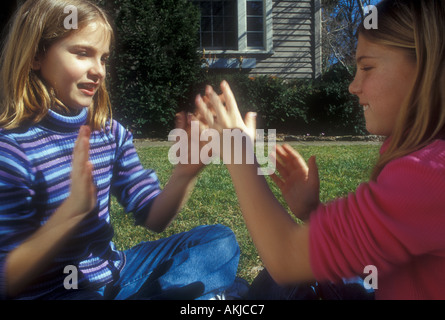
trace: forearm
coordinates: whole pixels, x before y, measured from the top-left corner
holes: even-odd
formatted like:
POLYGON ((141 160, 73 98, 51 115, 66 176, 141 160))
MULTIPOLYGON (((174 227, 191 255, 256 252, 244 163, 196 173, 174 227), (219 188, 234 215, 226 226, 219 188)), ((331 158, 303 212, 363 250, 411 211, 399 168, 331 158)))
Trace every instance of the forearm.
MULTIPOLYGON (((225 153, 220 155, 225 162, 230 173, 247 227, 263 261, 274 279, 280 283, 285 283, 313 279, 309 261, 309 225, 300 225, 296 223, 273 195, 264 177, 258 174, 259 167, 257 163, 251 164, 233 164, 225 153)), ((206 86, 206 94, 204 98, 198 97, 195 102, 201 121, 210 128, 217 130, 220 134, 229 129, 240 129, 252 139, 246 139, 246 146, 242 152, 253 151, 253 145, 249 145, 255 135, 255 118, 247 113, 245 121, 243 121, 234 97, 227 82, 223 81, 221 87, 223 94, 219 96, 210 86, 206 86)), ((222 153, 226 152, 223 147, 222 153)), ((246 159, 245 153, 242 158, 246 159)))
POLYGON ((6 272, 7 292, 8 296, 13 297, 17 295, 40 275, 51 262, 64 245, 85 215, 75 215, 70 212, 71 208, 69 201, 65 201, 56 211, 46 224, 41 227, 23 243, 9 253, 6 259, 6 272))
POLYGON ((262 260, 270 273, 277 282, 284 283, 312 279, 313 277, 309 263, 308 242, 308 225, 298 225, 276 199, 263 176, 257 174, 258 164, 252 164, 232 165, 227 166, 233 181, 243 215, 248 229, 262 260))
POLYGON ((197 175, 188 173, 183 171, 180 165, 178 165, 173 172, 168 182, 160 194, 155 199, 149 211, 145 225, 148 228, 156 232, 162 232, 171 222, 187 201, 196 183, 197 175))

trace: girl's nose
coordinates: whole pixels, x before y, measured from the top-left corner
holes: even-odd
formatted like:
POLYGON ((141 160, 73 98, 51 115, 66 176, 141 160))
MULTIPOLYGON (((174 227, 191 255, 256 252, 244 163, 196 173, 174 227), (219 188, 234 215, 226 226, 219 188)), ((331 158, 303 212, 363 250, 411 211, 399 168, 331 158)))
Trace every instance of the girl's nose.
POLYGON ((359 82, 356 75, 356 77, 354 77, 354 79, 350 84, 348 89, 351 94, 356 95, 360 92, 360 87, 359 82))
POLYGON ((90 74, 100 79, 104 79, 106 74, 106 71, 105 64, 100 60, 93 65, 90 71, 90 74))

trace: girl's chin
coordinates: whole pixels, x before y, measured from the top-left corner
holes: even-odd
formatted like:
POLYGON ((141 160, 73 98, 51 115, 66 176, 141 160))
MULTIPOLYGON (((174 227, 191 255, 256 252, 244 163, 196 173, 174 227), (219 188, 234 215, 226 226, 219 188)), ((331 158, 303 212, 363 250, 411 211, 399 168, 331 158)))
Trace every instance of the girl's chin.
POLYGON ((68 104, 69 108, 72 109, 81 110, 92 105, 93 101, 92 97, 87 99, 81 99, 72 101, 72 103, 68 104))

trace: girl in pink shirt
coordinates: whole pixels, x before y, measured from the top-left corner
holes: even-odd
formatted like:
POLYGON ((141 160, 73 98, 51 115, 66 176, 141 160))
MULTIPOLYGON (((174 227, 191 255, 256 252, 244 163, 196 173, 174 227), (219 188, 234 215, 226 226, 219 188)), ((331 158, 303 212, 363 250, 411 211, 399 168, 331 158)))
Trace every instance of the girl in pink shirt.
MULTIPOLYGON (((368 29, 360 25, 356 56, 357 70, 355 78, 349 87, 350 93, 358 96, 364 111, 367 129, 370 133, 387 137, 369 182, 360 185, 355 192, 329 203, 320 203, 318 171, 314 156, 306 162, 290 145, 278 146, 275 153, 278 174, 272 176, 282 193, 293 214, 305 223, 300 224, 295 222, 272 194, 265 179, 257 173, 258 164, 226 164, 234 184, 246 224, 264 264, 273 280, 283 287, 309 281, 337 284, 348 278, 367 275, 371 272, 376 299, 445 299, 445 65, 445 2, 440 0, 384 0, 377 5, 378 29, 368 29)), ((255 130, 255 122, 251 112, 242 120, 233 95, 227 83, 222 82, 222 95, 218 96, 211 87, 207 87, 205 97, 197 97, 196 106, 202 123, 213 129, 239 128, 252 135, 255 130)))

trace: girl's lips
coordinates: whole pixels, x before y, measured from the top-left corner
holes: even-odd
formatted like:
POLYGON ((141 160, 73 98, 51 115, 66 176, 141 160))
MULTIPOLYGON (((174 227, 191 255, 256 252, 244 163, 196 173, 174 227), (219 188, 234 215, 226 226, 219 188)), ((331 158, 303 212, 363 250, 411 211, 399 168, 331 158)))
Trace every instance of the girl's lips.
POLYGON ((360 102, 358 103, 362 106, 363 110, 364 111, 368 110, 370 106, 369 105, 368 103, 364 103, 360 102))
POLYGON ((78 85, 78 87, 82 93, 83 93, 88 96, 94 96, 95 93, 98 86, 97 84, 91 83, 82 83, 78 85))

